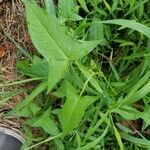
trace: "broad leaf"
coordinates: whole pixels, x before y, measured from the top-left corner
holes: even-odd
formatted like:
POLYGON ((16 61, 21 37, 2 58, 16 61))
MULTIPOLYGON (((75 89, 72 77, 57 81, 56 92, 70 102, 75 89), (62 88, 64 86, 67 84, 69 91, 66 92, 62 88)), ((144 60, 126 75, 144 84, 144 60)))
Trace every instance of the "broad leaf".
POLYGON ((101 42, 95 41, 91 42, 83 41, 79 41, 75 40, 67 34, 67 32, 64 26, 59 22, 57 18, 52 15, 46 13, 46 11, 35 4, 31 3, 28 1, 25 2, 26 6, 26 12, 28 24, 29 32, 33 43, 38 51, 47 59, 49 65, 49 69, 51 67, 54 72, 57 72, 57 70, 60 70, 59 74, 56 73, 55 76, 52 76, 49 70, 49 80, 50 82, 52 78, 54 80, 53 84, 49 83, 48 86, 48 91, 50 91, 57 82, 63 78, 65 72, 68 65, 69 60, 73 60, 81 58, 86 55, 94 49, 96 45, 102 42, 103 44, 103 39, 101 42), (60 64, 62 63, 62 65, 57 65, 56 62, 60 64))
POLYGON ((37 114, 40 110, 41 108, 36 105, 37 104, 31 103, 27 105, 16 113, 16 116, 25 117, 29 117, 29 116, 37 114))
POLYGON ((43 115, 33 118, 27 121, 27 124, 33 127, 39 127, 43 128, 44 131, 52 135, 57 135, 59 132, 58 128, 54 121, 50 118, 50 111, 48 110, 44 112, 43 115))
POLYGON ((60 79, 64 78, 68 65, 68 62, 66 60, 62 61, 56 60, 51 60, 49 64, 49 70, 48 85, 48 91, 51 91, 52 89, 55 85, 60 79))
POLYGON ((41 59, 38 57, 34 57, 33 62, 31 64, 27 61, 26 60, 22 60, 18 62, 17 61, 17 66, 20 71, 26 75, 30 76, 31 77, 43 77, 48 78, 48 70, 47 68, 49 67, 48 63, 46 59, 41 59))
POLYGON ((65 104, 63 106, 60 116, 60 120, 64 133, 66 133, 73 129, 74 128, 79 124, 82 119, 82 118, 84 115, 85 111, 88 107, 90 105, 98 99, 98 97, 94 96, 89 96, 79 97, 75 89, 71 84, 67 82, 66 85, 66 90, 67 98, 65 104))

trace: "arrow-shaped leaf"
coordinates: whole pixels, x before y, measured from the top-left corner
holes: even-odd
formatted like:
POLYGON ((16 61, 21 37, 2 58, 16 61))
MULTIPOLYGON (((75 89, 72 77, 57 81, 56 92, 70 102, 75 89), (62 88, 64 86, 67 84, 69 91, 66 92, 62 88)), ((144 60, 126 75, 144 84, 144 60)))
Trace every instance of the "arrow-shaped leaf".
POLYGON ((99 41, 78 41, 74 39, 69 35, 67 33, 66 29, 57 18, 52 15, 48 14, 44 9, 40 8, 37 4, 29 2, 30 1, 25 1, 26 7, 26 13, 28 25, 29 32, 33 43, 38 51, 46 58, 49 64, 49 69, 50 69, 52 69, 55 73, 55 76, 53 76, 54 73, 53 73, 49 70, 49 78, 48 91, 50 91, 54 86, 57 82, 63 78, 66 70, 67 69, 69 60, 73 60, 78 59, 86 55, 94 49, 99 43, 103 42, 103 40, 99 41), (58 65, 55 63, 58 63, 62 65, 58 65), (49 81, 53 80, 53 82, 49 81), (57 71, 60 70, 59 72, 57 71))
POLYGON ((60 120, 64 133, 68 132, 74 128, 79 124, 83 117, 85 112, 89 105, 90 105, 98 99, 98 97, 96 96, 89 96, 79 97, 75 89, 71 84, 67 82, 66 85, 66 90, 67 98, 65 103, 62 109, 60 116, 60 120))

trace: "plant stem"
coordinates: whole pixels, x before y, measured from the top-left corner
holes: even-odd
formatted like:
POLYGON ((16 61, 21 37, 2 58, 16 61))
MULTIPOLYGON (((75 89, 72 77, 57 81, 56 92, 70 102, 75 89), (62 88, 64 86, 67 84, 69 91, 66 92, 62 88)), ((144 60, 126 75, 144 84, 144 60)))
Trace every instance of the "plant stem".
POLYGON ((31 146, 27 148, 25 148, 25 150, 29 150, 34 148, 40 145, 55 139, 63 135, 63 133, 61 133, 57 135, 52 137, 49 137, 43 141, 40 142, 31 146))

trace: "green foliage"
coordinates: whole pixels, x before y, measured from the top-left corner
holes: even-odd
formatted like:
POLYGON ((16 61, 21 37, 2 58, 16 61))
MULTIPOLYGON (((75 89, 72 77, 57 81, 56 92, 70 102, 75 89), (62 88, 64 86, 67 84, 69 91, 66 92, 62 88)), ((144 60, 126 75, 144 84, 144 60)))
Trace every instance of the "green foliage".
POLYGON ((67 98, 66 101, 63 106, 60 116, 60 122, 62 126, 63 132, 67 133, 78 125, 82 119, 84 115, 85 111, 88 107, 89 106, 93 103, 99 98, 95 96, 86 96, 82 97, 78 96, 76 91, 73 86, 69 83, 66 83, 66 94, 67 98))
POLYGON ((42 114, 40 115, 42 116, 35 117, 27 121, 27 125, 29 125, 33 127, 39 127, 43 128, 43 130, 51 135, 57 135, 59 132, 58 128, 54 121, 50 118, 49 113, 50 115, 50 111, 48 110, 46 111, 42 114))
POLYGON ((66 19, 75 20, 80 20, 83 18, 77 14, 75 9, 76 5, 74 0, 69 0, 71 1, 65 0, 61 0, 60 2, 59 0, 58 6, 59 10, 59 14, 62 18, 63 16, 66 21, 66 19))
MULTIPOLYGON (((44 10, 33 4, 27 1, 26 3, 25 1, 26 7, 26 12, 28 24, 29 32, 31 36, 33 42, 38 51, 47 59, 49 66, 48 88, 49 93, 56 84, 58 82, 64 77, 65 73, 66 69, 67 71, 69 61, 72 60, 78 59, 88 54, 99 42, 93 42, 79 41, 75 40, 68 35, 66 35, 66 30, 59 20, 50 14, 48 16, 45 10, 44 10), (47 26, 49 24, 52 26, 47 26)), ((68 3, 64 2, 65 6, 66 5, 68 3)), ((66 7, 65 10, 69 10, 66 7)), ((64 1, 59 1, 62 2, 64 1)))
MULTIPOLYGON (((146 149, 150 148, 149 135, 144 134, 148 131, 150 123, 149 111, 150 107, 150 49, 150 10, 149 12, 150 2, 147 0, 116 0, 112 1, 100 0, 59 0, 58 5, 54 5, 53 1, 45 0, 43 6, 40 7, 35 1, 30 2, 25 0, 26 17, 29 33, 33 43, 38 52, 32 58, 19 61, 17 65, 18 70, 30 79, 5 84, 0 86, 5 88, 8 86, 34 81, 36 85, 33 91, 27 90, 30 94, 16 106, 13 110, 9 111, 6 115, 26 117, 27 121, 24 124, 26 131, 29 129, 27 125, 39 131, 38 137, 31 133, 30 138, 26 138, 26 142, 23 149, 41 149, 43 143, 51 149, 97 150, 100 149, 124 149, 131 150, 146 149), (139 124, 140 128, 136 127, 139 120, 143 120, 139 124)), ((1 100, 1 104, 10 99, 13 94, 1 100)))
POLYGON ((115 20, 111 20, 103 21, 103 23, 113 24, 122 25, 122 26, 130 28, 136 30, 141 33, 145 35, 149 38, 150 38, 150 28, 144 25, 131 20, 117 19, 113 19, 115 20))

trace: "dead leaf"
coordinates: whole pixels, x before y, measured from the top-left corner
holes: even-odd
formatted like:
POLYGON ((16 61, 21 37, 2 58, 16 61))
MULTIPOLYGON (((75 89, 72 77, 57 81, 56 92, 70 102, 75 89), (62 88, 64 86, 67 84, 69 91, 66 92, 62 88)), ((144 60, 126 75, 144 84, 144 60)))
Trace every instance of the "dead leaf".
POLYGON ((5 49, 2 47, 0 47, 0 58, 4 56, 5 54, 5 49))

